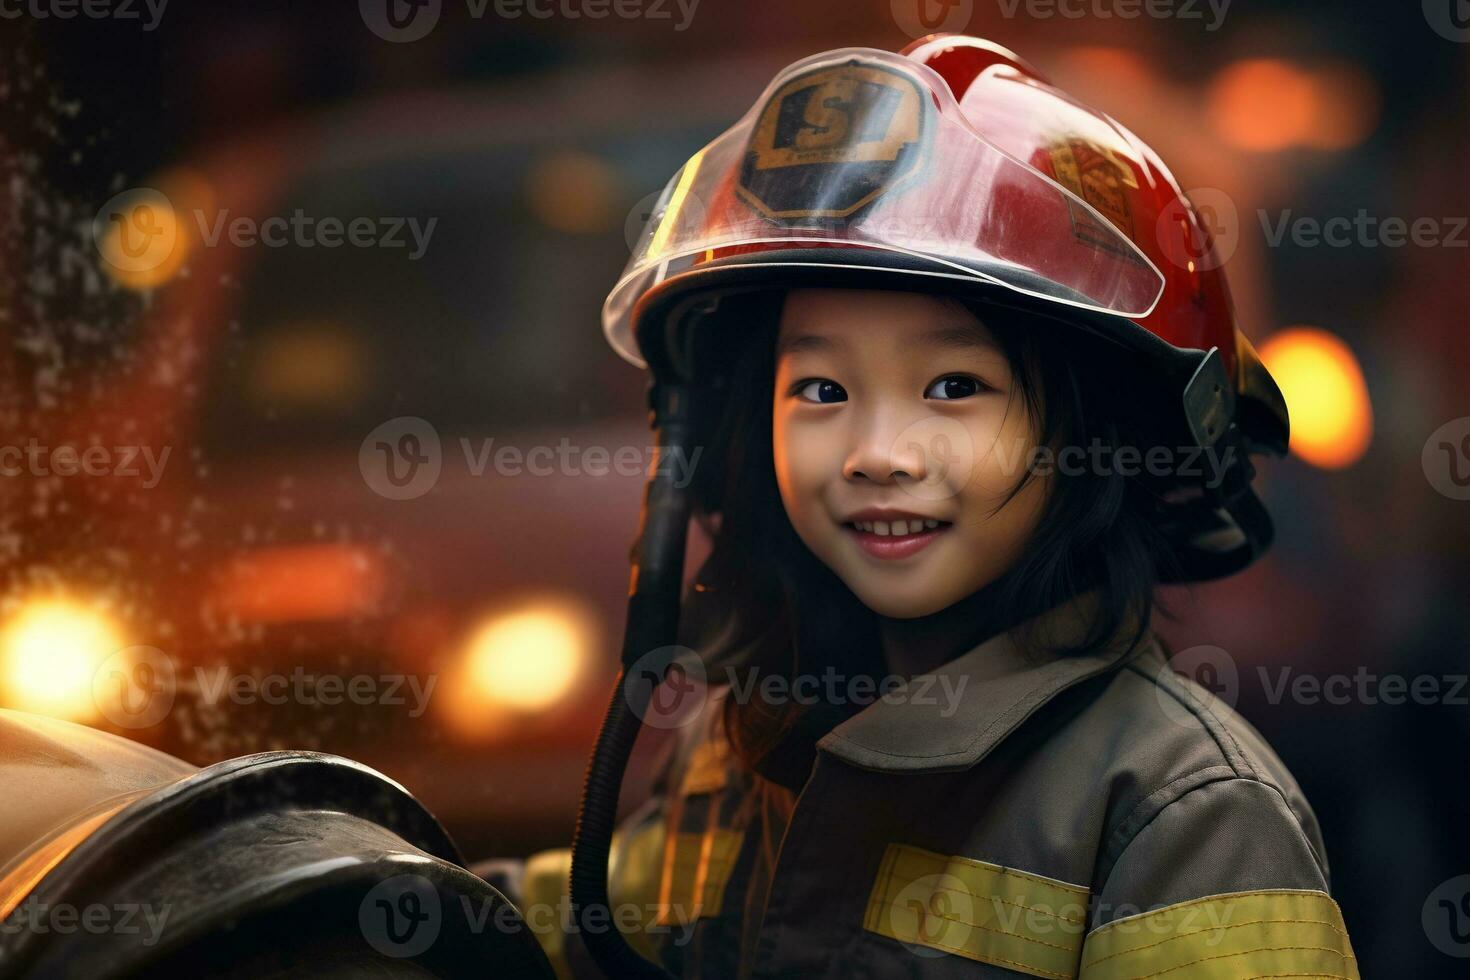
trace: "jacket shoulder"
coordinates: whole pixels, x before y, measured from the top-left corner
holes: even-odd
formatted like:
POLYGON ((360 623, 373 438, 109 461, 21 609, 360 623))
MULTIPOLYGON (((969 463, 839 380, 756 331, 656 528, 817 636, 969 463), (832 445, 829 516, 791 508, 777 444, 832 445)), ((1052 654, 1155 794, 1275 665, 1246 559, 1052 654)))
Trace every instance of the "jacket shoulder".
POLYGON ((1283 823, 1283 831, 1297 830, 1325 882, 1328 868, 1317 819, 1294 776, 1262 735, 1228 703, 1230 692, 1219 695, 1172 670, 1161 647, 1156 642, 1113 675, 1079 720, 1091 744, 1107 748, 1110 758, 1094 760, 1107 773, 1114 799, 1102 857, 1105 866, 1117 857, 1137 835, 1171 805, 1212 784, 1233 784, 1233 790, 1216 794, 1238 807, 1274 811, 1256 814, 1266 821, 1283 823))

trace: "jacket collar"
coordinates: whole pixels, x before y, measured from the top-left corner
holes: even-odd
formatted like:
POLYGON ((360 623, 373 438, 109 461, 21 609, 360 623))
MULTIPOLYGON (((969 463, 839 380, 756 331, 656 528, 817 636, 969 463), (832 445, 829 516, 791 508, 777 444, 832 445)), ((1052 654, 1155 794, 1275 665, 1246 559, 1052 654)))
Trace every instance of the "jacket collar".
POLYGON ((1091 625, 1096 596, 1086 595, 1065 603, 1029 622, 1036 652, 1029 652, 1013 641, 1011 631, 1003 632, 927 674, 918 675, 831 730, 816 745, 822 751, 857 767, 882 772, 924 773, 962 770, 974 766, 1025 720, 1059 694, 1083 681, 1115 669, 1156 643, 1149 633, 1131 649, 1126 642, 1132 631, 1125 628, 1112 644, 1084 655, 1058 654, 1054 650, 1080 641, 1091 625))

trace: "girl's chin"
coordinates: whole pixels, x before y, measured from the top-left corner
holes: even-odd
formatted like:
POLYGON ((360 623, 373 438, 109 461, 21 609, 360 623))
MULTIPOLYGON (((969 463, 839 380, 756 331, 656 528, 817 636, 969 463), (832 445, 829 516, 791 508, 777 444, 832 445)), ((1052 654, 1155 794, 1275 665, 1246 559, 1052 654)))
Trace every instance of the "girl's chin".
POLYGON ((919 618, 946 608, 964 596, 953 594, 953 580, 942 577, 918 577, 911 575, 900 581, 885 575, 881 581, 872 576, 849 576, 844 579, 849 588, 866 607, 876 614, 890 618, 905 619, 919 618))

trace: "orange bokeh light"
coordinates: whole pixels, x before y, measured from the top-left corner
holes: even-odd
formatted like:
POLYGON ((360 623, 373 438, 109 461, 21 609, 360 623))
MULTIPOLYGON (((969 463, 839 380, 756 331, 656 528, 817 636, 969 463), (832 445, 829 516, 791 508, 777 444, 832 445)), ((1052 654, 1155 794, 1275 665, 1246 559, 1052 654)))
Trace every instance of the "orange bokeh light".
POLYGON ((1360 144, 1376 127, 1381 101, 1374 80, 1356 66, 1336 63, 1312 70, 1277 59, 1261 58, 1239 61, 1227 67, 1212 81, 1208 96, 1210 118, 1219 134, 1234 147, 1251 152, 1272 152, 1300 146, 1339 151, 1360 144))
POLYGON ((585 678, 590 665, 593 619, 577 601, 555 597, 536 601, 483 617, 465 637, 456 662, 445 678, 445 717, 461 735, 487 739, 504 733, 516 719, 533 719, 565 702, 585 678))
POLYGON ((1209 112, 1216 128, 1227 141, 1245 150, 1264 152, 1284 149, 1305 139, 1312 127, 1317 95, 1310 76, 1289 63, 1273 59, 1249 59, 1230 65, 1214 79, 1209 94, 1209 112))
POLYGON ((1093 85, 1099 85, 1117 89, 1140 90, 1155 84, 1156 76, 1142 56, 1129 49, 1104 46, 1082 46, 1071 49, 1065 56, 1069 69, 1079 77, 1089 79, 1093 85))
POLYGON ((1322 468, 1337 469, 1351 465, 1363 456, 1371 440, 1373 425, 1371 402, 1358 360, 1346 344, 1329 332, 1313 327, 1291 327, 1275 333, 1260 346, 1260 356, 1281 388, 1288 405, 1291 422, 1290 450, 1308 463, 1322 468))
POLYGON ((334 543, 266 548, 238 555, 219 571, 211 602, 223 613, 247 622, 265 623, 337 619, 374 612, 384 593, 388 579, 381 558, 370 549, 334 543))
POLYGON ((91 721, 98 707, 93 697, 94 676, 103 663, 124 645, 117 624, 103 608, 62 598, 28 600, 8 619, 0 636, 0 683, 4 684, 5 702, 12 707, 76 721, 91 721))
POLYGON ((1362 143, 1376 129, 1381 107, 1381 99, 1376 83, 1366 72, 1352 65, 1340 64, 1328 66, 1314 73, 1313 80, 1317 97, 1313 125, 1307 139, 1310 145, 1322 150, 1344 150, 1362 143))

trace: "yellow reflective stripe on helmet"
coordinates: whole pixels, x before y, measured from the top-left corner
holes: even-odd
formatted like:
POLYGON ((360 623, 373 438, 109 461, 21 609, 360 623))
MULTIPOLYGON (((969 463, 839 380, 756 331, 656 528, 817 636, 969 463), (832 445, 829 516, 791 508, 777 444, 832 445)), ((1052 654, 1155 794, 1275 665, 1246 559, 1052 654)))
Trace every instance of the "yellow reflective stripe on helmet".
POLYGON ((670 835, 665 843, 665 858, 659 898, 658 924, 662 925, 685 924, 698 918, 715 916, 720 913, 725 889, 733 870, 744 836, 743 832, 712 828, 705 833, 683 832, 670 835))
MULTIPOLYGON (((683 167, 679 175, 678 182, 662 214, 672 219, 680 215, 694 183, 707 149, 706 147, 694 154, 683 167)), ((672 233, 678 223, 676 220, 665 220, 660 222, 646 251, 650 255, 661 255, 667 247, 672 233)))
POLYGON ((1088 935, 1084 946, 1082 980, 1139 980, 1162 977, 1214 980, 1271 977, 1322 977, 1355 980, 1360 976, 1338 905, 1323 891, 1269 890, 1211 896, 1116 920, 1088 935))
POLYGON ((897 940, 1004 967, 1030 975, 1067 980, 1076 976, 1086 925, 1088 889, 963 856, 947 856, 905 845, 888 845, 869 899, 863 928, 897 940))

